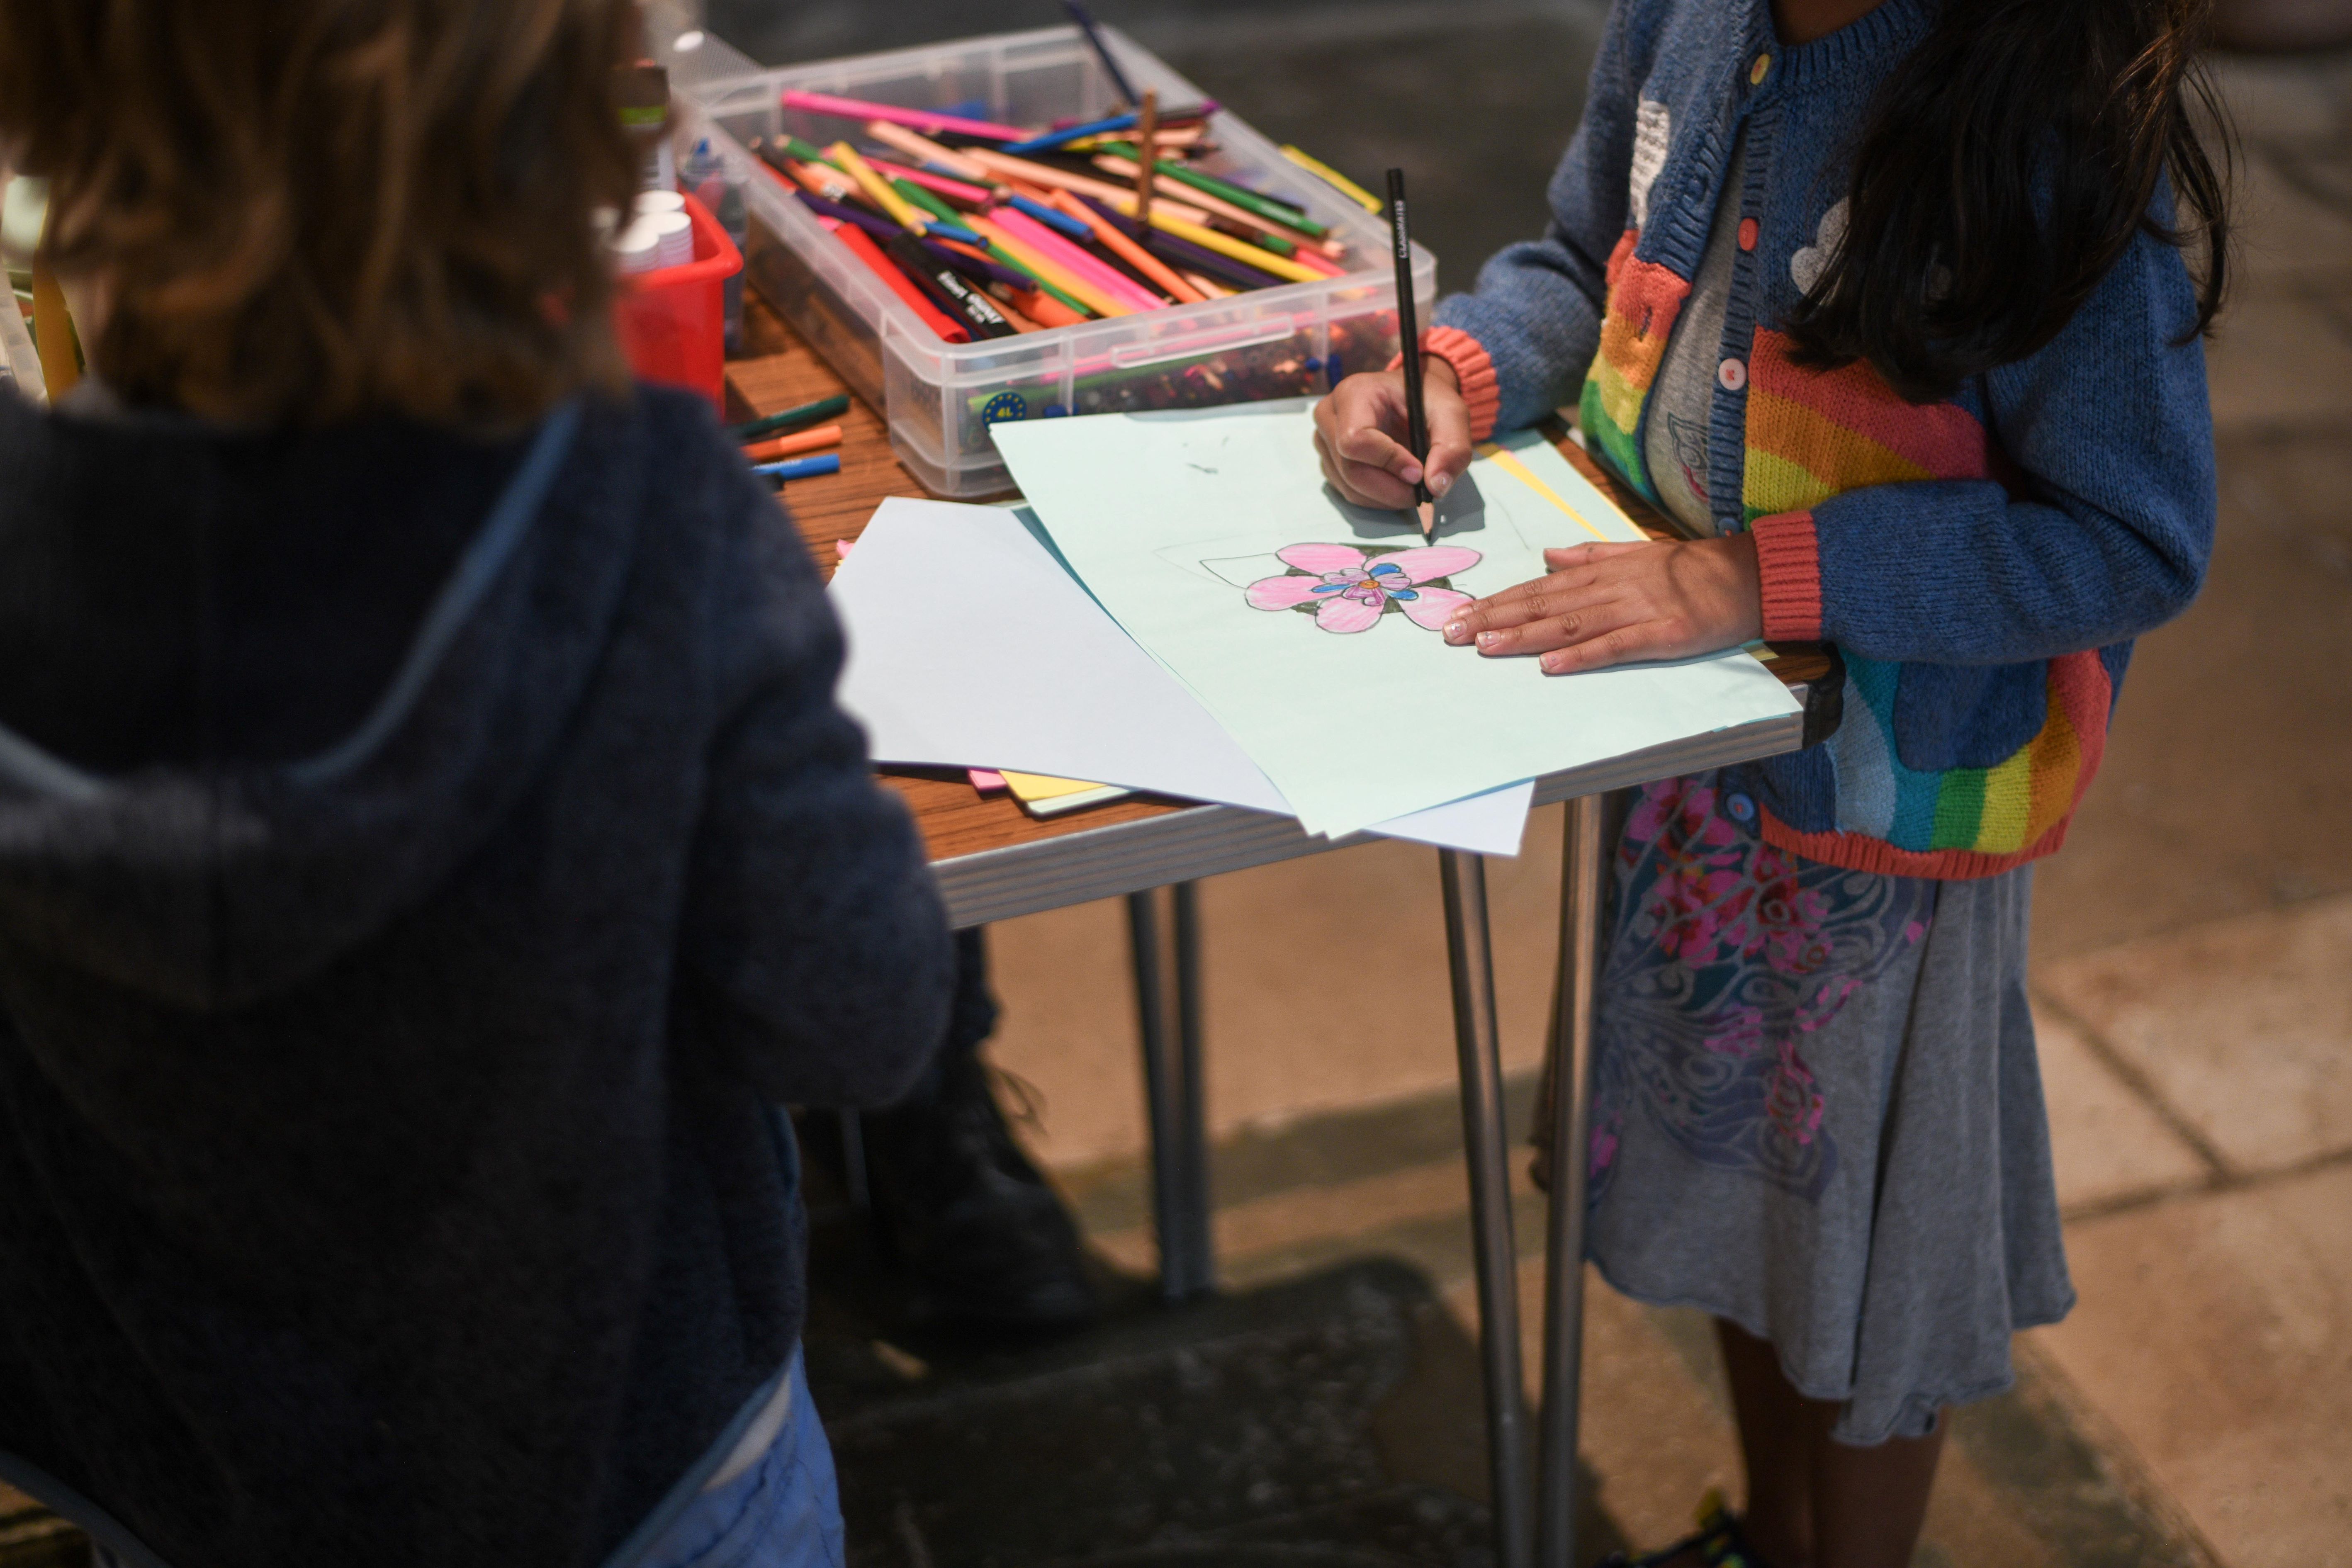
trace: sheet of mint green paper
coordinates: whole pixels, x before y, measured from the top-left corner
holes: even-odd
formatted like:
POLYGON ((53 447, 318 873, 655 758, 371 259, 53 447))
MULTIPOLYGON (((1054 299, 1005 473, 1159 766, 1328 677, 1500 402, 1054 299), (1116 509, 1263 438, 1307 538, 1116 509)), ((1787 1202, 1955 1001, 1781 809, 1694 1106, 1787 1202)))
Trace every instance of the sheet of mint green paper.
POLYGON ((1406 514, 1352 508, 1324 485, 1312 443, 1311 404, 1295 401, 1213 410, 1073 417, 995 426, 996 447, 1066 562, 1130 637, 1188 686, 1275 784, 1310 831, 1336 835, 1500 785, 1796 710, 1782 685, 1747 654, 1547 678, 1531 659, 1491 659, 1442 642, 1444 619, 1459 604, 1544 574, 1540 550, 1596 538, 1639 538, 1629 523, 1539 437, 1528 434, 1479 458, 1443 504, 1434 545, 1425 548, 1406 514))

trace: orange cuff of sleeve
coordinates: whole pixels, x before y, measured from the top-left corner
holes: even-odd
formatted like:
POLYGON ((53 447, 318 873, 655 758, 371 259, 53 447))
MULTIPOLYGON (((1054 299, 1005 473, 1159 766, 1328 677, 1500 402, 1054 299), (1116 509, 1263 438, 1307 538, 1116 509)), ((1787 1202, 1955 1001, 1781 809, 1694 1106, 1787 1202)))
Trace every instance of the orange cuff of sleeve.
POLYGON ((1814 520, 1809 511, 1779 513, 1757 519, 1748 526, 1755 541, 1761 583, 1763 636, 1769 640, 1807 642, 1822 640, 1822 612, 1818 540, 1814 520))
MULTIPOLYGON (((1434 327, 1422 333, 1423 351, 1444 358, 1453 369, 1467 407, 1472 442, 1483 442, 1491 437, 1499 409, 1499 384, 1489 354, 1472 335, 1453 327, 1434 327)), ((1385 367, 1393 371, 1402 363, 1401 353, 1385 367)))

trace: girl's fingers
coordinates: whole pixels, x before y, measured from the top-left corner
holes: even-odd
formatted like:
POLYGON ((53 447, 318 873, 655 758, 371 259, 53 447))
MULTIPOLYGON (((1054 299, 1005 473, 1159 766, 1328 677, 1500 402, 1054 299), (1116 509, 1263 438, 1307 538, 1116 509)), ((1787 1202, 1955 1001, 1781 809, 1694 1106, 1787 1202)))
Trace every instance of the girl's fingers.
POLYGON ((1351 461, 1337 450, 1325 431, 1318 429, 1315 440, 1326 480, 1352 504, 1378 510, 1397 510, 1412 504, 1412 488, 1380 466, 1351 461))
POLYGON ((1613 600, 1583 605, 1571 611, 1523 621, 1517 625, 1476 633, 1474 638, 1479 654, 1489 657, 1519 657, 1541 655, 1622 634, 1647 619, 1643 607, 1633 600, 1613 600))
POLYGON ((1643 619, 1621 627, 1608 629, 1542 655, 1537 662, 1546 675, 1563 675, 1624 663, 1676 657, 1686 650, 1676 647, 1671 628, 1657 620, 1643 619))
POLYGON ((1413 504, 1412 485, 1420 477, 1420 466, 1397 438, 1405 429, 1402 380, 1395 373, 1369 373, 1349 377, 1316 406, 1314 420, 1327 479, 1351 503, 1392 510, 1413 504))
POLYGON ((1450 376, 1442 380, 1433 375, 1425 385, 1425 408, 1430 437, 1427 474, 1428 487, 1433 496, 1443 496, 1468 468, 1473 457, 1467 405, 1454 387, 1450 376))
POLYGON ((1408 488, 1422 479, 1423 466, 1404 445, 1383 429, 1368 426, 1360 426, 1341 431, 1336 445, 1339 456, 1348 461, 1390 473, 1408 488))
POLYGON ((1604 542, 1544 549, 1545 563, 1555 572, 1597 562, 1630 552, 1654 548, 1658 542, 1604 542))

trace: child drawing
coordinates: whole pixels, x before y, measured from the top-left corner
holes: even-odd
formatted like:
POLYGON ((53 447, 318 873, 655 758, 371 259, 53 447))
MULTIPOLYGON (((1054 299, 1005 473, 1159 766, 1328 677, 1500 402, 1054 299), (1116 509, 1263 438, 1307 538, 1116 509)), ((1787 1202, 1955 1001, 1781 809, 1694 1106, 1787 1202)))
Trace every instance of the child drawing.
POLYGON ((1622 1563, 1633 1568, 1899 1568, 1912 1561, 1950 1410, 2010 1385, 2013 1333, 2063 1318, 2073 1304, 2027 992, 2032 864, 2055 852, 2097 765, 2134 640, 2186 608, 2206 571, 2216 514, 2212 432, 2199 334, 2213 322, 2230 263, 2225 173, 2205 152, 2199 44, 2212 0, 2042 0, 2032 6, 1945 0, 1614 0, 1544 234, 1498 252, 1423 337, 1425 459, 1411 451, 1402 368, 1348 377, 1315 411, 1324 477, 1349 504, 1395 510, 1460 483, 1476 444, 1574 405, 1586 451, 1679 525, 1672 542, 1574 542, 1546 552, 1547 575, 1475 601, 1439 632, 1468 658, 1529 658, 1555 676, 1718 651, 1757 637, 1835 644, 1848 681, 1842 723, 1802 751, 1649 785, 1620 831, 1593 1034, 1593 1131, 1587 1149, 1589 1259, 1633 1298, 1714 1316, 1748 1473, 1744 1512, 1706 1506, 1699 1534, 1622 1563))
POLYGON ((1329 543, 1300 543, 1276 552, 1293 571, 1250 584, 1245 593, 1249 605, 1263 611, 1294 610, 1313 616, 1318 629, 1334 634, 1357 634, 1373 627, 1390 610, 1397 610, 1424 629, 1437 631, 1470 602, 1470 596, 1447 585, 1449 576, 1474 567, 1482 558, 1479 552, 1458 546, 1427 546, 1398 549, 1329 543))

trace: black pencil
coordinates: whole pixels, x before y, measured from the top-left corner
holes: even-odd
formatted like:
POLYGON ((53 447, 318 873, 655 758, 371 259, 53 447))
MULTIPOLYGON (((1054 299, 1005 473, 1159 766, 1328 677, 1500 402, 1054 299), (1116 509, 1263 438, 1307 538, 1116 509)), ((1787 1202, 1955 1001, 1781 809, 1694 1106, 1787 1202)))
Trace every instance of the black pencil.
POLYGON ((1417 519, 1425 540, 1433 536, 1434 510, 1426 474, 1429 442, 1423 382, 1422 361, 1412 269, 1412 255, 1402 169, 1388 170, 1388 191, 1403 374, 1407 405, 1409 448, 1424 471, 1414 486, 1417 519))

